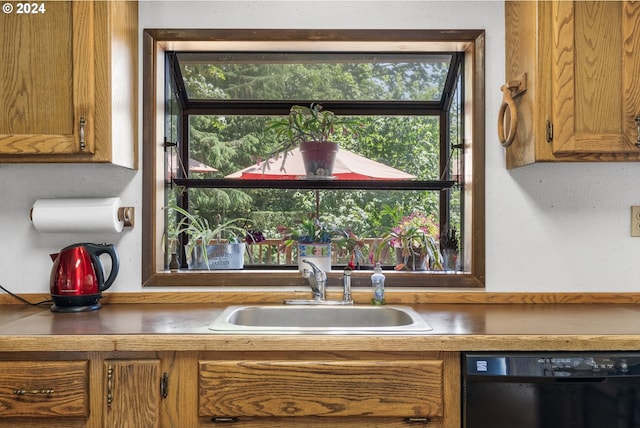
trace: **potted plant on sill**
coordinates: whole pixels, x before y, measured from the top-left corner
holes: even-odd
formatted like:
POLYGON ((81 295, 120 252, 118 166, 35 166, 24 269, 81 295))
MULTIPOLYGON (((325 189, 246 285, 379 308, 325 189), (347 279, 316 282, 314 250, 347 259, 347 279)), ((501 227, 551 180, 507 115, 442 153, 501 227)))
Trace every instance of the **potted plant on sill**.
POLYGON ((440 248, 443 256, 444 270, 447 271, 453 271, 457 270, 457 262, 459 251, 459 239, 457 235, 457 231, 455 227, 451 227, 445 226, 441 232, 440 237, 440 248))
MULTIPOLYGON (((268 122, 266 129, 269 132, 274 132, 277 139, 283 141, 282 145, 276 150, 270 154, 269 158, 274 158, 280 154, 284 155, 280 169, 284 169, 287 158, 287 154, 293 149, 299 146, 304 163, 307 178, 314 179, 330 179, 332 176, 335 159, 339 146, 338 142, 332 141, 332 136, 339 135, 357 134, 358 122, 352 119, 337 116, 332 111, 323 109, 322 105, 313 102, 309 107, 298 105, 293 105, 287 117, 274 119, 268 122)), ((265 169, 269 163, 265 162, 265 169)))
POLYGON ((393 226, 383 234, 375 249, 375 261, 385 260, 390 249, 395 253, 396 263, 395 269, 416 271, 425 270, 443 270, 443 258, 434 237, 438 235, 438 227, 432 217, 418 212, 414 212, 404 216, 402 207, 391 208, 385 205, 383 215, 390 215, 393 220, 393 226))
POLYGON ((299 271, 310 268, 302 260, 308 260, 314 263, 320 268, 326 272, 331 270, 332 256, 332 239, 341 232, 338 228, 323 223, 316 217, 311 216, 300 221, 295 227, 279 226, 277 230, 281 233, 284 247, 297 244, 297 257, 299 271))
POLYGON ((366 258, 364 254, 366 245, 364 239, 358 236, 352 231, 345 228, 337 238, 332 241, 338 253, 337 257, 340 258, 346 256, 348 257, 347 267, 353 270, 360 269, 365 264, 366 258))
POLYGON ((248 219, 235 219, 224 222, 219 219, 215 227, 211 227, 207 219, 190 213, 178 206, 172 204, 169 208, 182 215, 182 219, 178 223, 175 231, 176 235, 184 234, 189 238, 185 246, 185 252, 189 269, 205 269, 210 270, 233 269, 242 269, 244 265, 245 242, 241 242, 247 235, 246 230, 236 225, 238 221, 248 222, 248 219))

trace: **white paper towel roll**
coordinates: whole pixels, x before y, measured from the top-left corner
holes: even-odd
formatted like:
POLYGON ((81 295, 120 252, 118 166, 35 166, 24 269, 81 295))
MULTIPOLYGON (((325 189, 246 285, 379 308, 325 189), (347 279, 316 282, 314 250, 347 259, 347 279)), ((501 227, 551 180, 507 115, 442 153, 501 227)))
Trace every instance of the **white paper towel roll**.
POLYGON ((119 197, 110 198, 86 198, 64 199, 41 199, 36 201, 31 212, 31 219, 36 230, 41 233, 74 232, 121 232, 125 223, 118 218, 118 211, 122 204, 119 197))

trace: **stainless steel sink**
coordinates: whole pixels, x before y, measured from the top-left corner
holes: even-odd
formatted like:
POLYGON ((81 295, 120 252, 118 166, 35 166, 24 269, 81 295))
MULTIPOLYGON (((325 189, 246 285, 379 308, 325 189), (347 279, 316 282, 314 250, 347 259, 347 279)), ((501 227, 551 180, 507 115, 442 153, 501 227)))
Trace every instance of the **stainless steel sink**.
POLYGON ((260 305, 249 305, 245 306, 231 306, 225 309, 208 328, 213 331, 231 333, 270 334, 381 334, 386 333, 391 334, 424 332, 432 329, 415 310, 409 307, 399 306, 322 306, 260 305))

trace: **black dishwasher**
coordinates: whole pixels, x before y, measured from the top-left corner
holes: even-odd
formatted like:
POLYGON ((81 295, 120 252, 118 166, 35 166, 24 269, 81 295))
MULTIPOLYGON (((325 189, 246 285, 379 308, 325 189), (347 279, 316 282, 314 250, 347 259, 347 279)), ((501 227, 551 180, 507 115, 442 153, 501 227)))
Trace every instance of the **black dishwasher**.
POLYGON ((463 353, 462 418, 463 428, 640 428, 640 353, 625 352, 557 353, 463 353))

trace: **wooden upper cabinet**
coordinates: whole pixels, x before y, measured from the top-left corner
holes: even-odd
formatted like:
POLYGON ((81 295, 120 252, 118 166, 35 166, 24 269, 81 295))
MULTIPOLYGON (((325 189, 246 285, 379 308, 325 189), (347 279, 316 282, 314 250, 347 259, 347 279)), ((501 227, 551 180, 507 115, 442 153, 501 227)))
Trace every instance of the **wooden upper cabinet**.
POLYGON ((72 2, 44 2, 45 10, 27 14, 3 14, 3 24, 0 28, 0 105, 0 162, 92 162, 111 163, 130 168, 137 168, 137 145, 138 123, 137 93, 138 31, 137 3, 125 1, 76 1, 72 2))
POLYGON ((640 114, 640 85, 637 77, 640 73, 640 3, 609 1, 574 2, 570 1, 531 2, 507 1, 505 5, 506 31, 506 81, 514 90, 506 90, 509 95, 514 95, 512 108, 505 108, 505 117, 499 119, 507 134, 512 130, 510 114, 517 110, 517 131, 512 143, 507 149, 507 168, 513 168, 537 162, 556 161, 640 161, 640 150, 637 146, 639 135, 636 119, 640 114), (518 95, 513 94, 518 83, 526 83, 526 90, 518 95))

